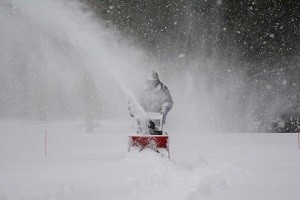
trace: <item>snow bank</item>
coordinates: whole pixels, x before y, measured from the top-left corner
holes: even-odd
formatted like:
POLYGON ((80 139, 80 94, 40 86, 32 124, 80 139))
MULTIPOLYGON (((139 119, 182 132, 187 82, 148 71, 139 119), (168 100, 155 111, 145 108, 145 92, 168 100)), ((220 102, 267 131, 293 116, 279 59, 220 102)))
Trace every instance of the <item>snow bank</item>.
POLYGON ((48 153, 46 158, 44 154, 44 138, 45 124, 37 122, 0 122, 0 200, 21 199, 25 200, 50 199, 56 200, 123 199, 184 199, 188 200, 205 199, 273 199, 296 199, 300 194, 298 189, 300 165, 300 152, 297 145, 297 134, 236 134, 170 133, 171 145, 171 161, 159 154, 148 150, 142 152, 134 151, 127 153, 127 138, 133 127, 127 122, 100 121, 98 126, 93 133, 85 133, 85 128, 81 122, 52 122, 47 124, 48 138, 48 153))
MULTIPOLYGON (((189 160, 192 162, 186 162, 174 159, 170 160, 148 149, 142 152, 134 151, 127 153, 127 136, 130 131, 128 123, 119 123, 119 126, 111 126, 112 122, 102 121, 92 135, 84 132, 85 128, 79 122, 51 123, 47 124, 48 138, 48 156, 44 157, 44 135, 45 125, 41 123, 1 122, 1 128, 0 187, 1 200, 14 199, 70 199, 74 200, 83 199, 193 199, 213 193, 219 188, 223 188, 238 177, 240 172, 233 165, 229 164, 214 167, 202 156, 189 160), (111 127, 110 132, 107 127, 111 127)), ((187 149, 182 153, 186 153, 187 149)))

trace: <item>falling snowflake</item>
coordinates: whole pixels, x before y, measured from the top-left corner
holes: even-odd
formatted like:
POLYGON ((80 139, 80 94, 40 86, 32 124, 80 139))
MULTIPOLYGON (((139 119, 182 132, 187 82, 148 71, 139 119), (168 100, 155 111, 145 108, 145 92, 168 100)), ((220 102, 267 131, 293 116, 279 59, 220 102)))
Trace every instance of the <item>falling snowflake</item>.
POLYGON ((282 82, 284 86, 285 85, 287 84, 287 80, 283 80, 282 82))
POLYGON ((186 56, 184 55, 186 54, 182 53, 178 55, 178 58, 182 58, 186 56))

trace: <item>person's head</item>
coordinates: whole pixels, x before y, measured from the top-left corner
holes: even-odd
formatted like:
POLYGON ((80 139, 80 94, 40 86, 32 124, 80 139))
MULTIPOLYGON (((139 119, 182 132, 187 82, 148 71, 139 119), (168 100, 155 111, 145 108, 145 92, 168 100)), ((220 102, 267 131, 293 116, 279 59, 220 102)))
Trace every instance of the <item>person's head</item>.
POLYGON ((152 87, 156 85, 160 82, 159 77, 157 72, 153 71, 147 76, 146 84, 148 88, 152 87))

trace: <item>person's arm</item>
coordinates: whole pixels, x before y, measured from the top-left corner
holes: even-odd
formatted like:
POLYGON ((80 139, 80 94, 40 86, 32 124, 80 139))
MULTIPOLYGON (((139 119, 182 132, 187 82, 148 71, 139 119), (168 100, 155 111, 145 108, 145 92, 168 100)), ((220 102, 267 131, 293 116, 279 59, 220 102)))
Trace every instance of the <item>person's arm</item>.
POLYGON ((165 115, 166 114, 171 110, 173 106, 173 102, 172 97, 169 90, 165 85, 163 88, 163 98, 162 111, 165 115))

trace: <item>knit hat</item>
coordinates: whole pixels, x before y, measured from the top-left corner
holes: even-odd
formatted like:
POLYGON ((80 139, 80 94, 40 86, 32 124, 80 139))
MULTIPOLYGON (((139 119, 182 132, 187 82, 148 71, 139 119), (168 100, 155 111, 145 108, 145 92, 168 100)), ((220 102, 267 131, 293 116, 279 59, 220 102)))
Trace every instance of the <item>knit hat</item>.
POLYGON ((159 80, 158 73, 154 71, 152 71, 147 77, 147 81, 154 81, 152 82, 157 81, 159 80))

